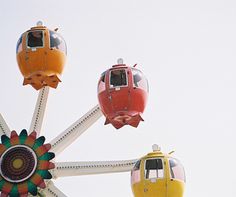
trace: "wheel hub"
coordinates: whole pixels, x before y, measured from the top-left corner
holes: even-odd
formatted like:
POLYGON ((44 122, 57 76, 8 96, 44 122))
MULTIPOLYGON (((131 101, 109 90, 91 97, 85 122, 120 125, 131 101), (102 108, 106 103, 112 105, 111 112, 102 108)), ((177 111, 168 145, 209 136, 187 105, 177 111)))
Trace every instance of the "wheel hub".
POLYGON ((15 183, 22 182, 31 177, 35 170, 37 165, 37 159, 36 155, 32 149, 24 145, 17 145, 10 148, 6 151, 4 153, 1 158, 0 162, 1 164, 0 169, 0 173, 4 179, 5 179, 10 182, 15 183))

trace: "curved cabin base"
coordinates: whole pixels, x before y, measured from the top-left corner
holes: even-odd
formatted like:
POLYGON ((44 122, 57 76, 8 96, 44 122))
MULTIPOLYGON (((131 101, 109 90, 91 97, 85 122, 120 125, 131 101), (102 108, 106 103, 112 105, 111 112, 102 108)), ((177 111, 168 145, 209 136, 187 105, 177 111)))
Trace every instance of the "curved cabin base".
POLYGON ((184 195, 184 183, 182 183, 179 181, 173 181, 173 183, 167 182, 167 184, 165 180, 155 180, 157 181, 153 183, 147 182, 149 181, 144 181, 141 183, 135 184, 132 186, 134 197, 183 197, 184 195))
POLYGON ((38 90, 45 86, 48 86, 53 88, 57 88, 59 82, 62 82, 57 74, 46 74, 43 72, 38 72, 34 73, 25 79, 24 77, 23 85, 31 85, 34 89, 38 90))
POLYGON ((104 124, 106 125, 110 123, 117 129, 118 129, 124 126, 124 125, 128 125, 132 126, 136 128, 139 125, 140 121, 144 121, 142 117, 141 118, 141 113, 137 112, 131 112, 125 111, 127 112, 120 112, 114 115, 107 116, 104 124))

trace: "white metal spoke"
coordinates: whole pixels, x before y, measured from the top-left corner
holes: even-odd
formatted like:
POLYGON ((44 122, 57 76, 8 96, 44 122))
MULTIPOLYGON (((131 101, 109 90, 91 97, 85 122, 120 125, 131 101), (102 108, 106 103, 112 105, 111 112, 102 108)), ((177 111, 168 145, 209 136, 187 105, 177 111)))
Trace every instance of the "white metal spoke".
POLYGON ((0 112, 0 135, 6 134, 4 135, 10 136, 11 131, 10 130, 2 115, 1 114, 0 112))
POLYGON ((47 187, 44 189, 40 190, 40 194, 43 196, 48 197, 67 197, 64 193, 55 186, 52 181, 50 181, 47 183, 47 187))
POLYGON ((47 100, 49 92, 49 87, 47 86, 45 87, 43 87, 39 92, 37 101, 34 112, 30 127, 29 131, 30 133, 34 131, 38 132, 37 133, 37 135, 39 135, 41 130, 44 114, 46 108, 47 100))
POLYGON ((98 104, 95 107, 88 112, 82 117, 73 124, 67 129, 49 143, 53 146, 52 147, 50 151, 55 153, 57 155, 61 152, 73 142, 84 132, 93 124, 102 116, 102 113, 98 104))
POLYGON ((54 179, 59 178, 57 177, 77 176, 83 175, 98 174, 110 173, 123 172, 131 171, 134 165, 137 161, 137 159, 133 160, 129 160, 115 161, 100 161, 80 162, 60 162, 56 163, 56 167, 51 172, 54 179))

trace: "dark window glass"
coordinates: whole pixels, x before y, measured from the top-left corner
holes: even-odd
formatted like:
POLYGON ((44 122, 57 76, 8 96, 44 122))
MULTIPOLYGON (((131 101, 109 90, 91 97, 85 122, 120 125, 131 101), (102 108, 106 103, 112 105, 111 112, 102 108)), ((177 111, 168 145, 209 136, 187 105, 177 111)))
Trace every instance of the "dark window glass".
POLYGON ((107 72, 102 73, 102 74, 98 83, 98 93, 105 91, 105 73, 107 72))
POLYGON ((138 161, 137 161, 131 172, 131 183, 132 185, 136 183, 140 182, 141 178, 140 180, 140 166, 141 160, 140 160, 138 161))
POLYGON ((135 164, 134 168, 132 169, 135 170, 139 170, 140 168, 140 166, 141 160, 138 160, 135 164))
POLYGON ((112 72, 111 70, 110 77, 110 86, 113 87, 127 86, 127 82, 126 71, 124 70, 113 70, 112 72))
POLYGON ((18 53, 22 51, 22 34, 17 43, 16 49, 16 53, 18 53))
POLYGON ((148 82, 146 78, 145 77, 142 72, 135 68, 132 68, 133 79, 134 87, 141 88, 147 91, 148 93, 148 82))
POLYGON ((164 176, 163 164, 162 159, 148 159, 150 160, 146 160, 145 169, 145 177, 146 179, 159 178, 163 178, 164 176))
POLYGON ((50 48, 55 49, 57 49, 65 53, 66 55, 67 51, 66 44, 64 40, 60 35, 61 34, 55 33, 57 32, 50 31, 50 48))
POLYGON ((27 46, 32 48, 43 47, 43 31, 31 31, 33 32, 29 32, 27 38, 27 46))
POLYGON ((169 160, 170 172, 171 178, 174 179, 180 180, 184 182, 185 182, 185 174, 184 169, 180 162, 176 159, 171 159, 169 160))

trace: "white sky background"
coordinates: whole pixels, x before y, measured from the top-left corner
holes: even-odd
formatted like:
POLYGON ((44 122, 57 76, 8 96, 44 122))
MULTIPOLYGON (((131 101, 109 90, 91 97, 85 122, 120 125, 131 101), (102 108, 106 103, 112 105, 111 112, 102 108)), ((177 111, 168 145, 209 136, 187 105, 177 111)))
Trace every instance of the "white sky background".
MULTIPOLYGON (((145 121, 136 129, 129 127, 125 127, 117 131, 111 126, 102 126, 105 120, 103 117, 58 157, 57 161, 113 160, 139 158, 151 150, 151 146, 155 143, 159 144, 164 152, 176 150, 175 156, 185 165, 187 180, 185 197, 236 197, 236 174, 235 167, 236 107, 236 0, 200 0, 196 1, 182 0, 170 0, 166 1, 152 0, 106 0, 50 1, 10 0, 1 2, 0 7, 1 40, 0 49, 1 58, 0 97, 0 110, 11 128, 19 132, 24 128, 28 129, 30 124, 37 96, 37 92, 29 86, 23 88, 22 83, 23 79, 17 67, 15 52, 16 43, 21 34, 36 24, 37 20, 42 20, 46 26, 52 29, 59 27, 59 31, 67 42, 68 52, 67 63, 62 78, 62 82, 56 90, 51 90, 42 133, 50 141, 91 108, 98 103, 96 91, 97 82, 101 73, 114 64, 119 57, 123 58, 126 64, 133 66, 136 62, 149 80, 150 90, 148 104, 143 117, 145 121)), ((87 176, 57 179, 55 183, 64 193, 71 197, 77 196, 126 197, 132 196, 130 184, 130 173, 87 176)))

